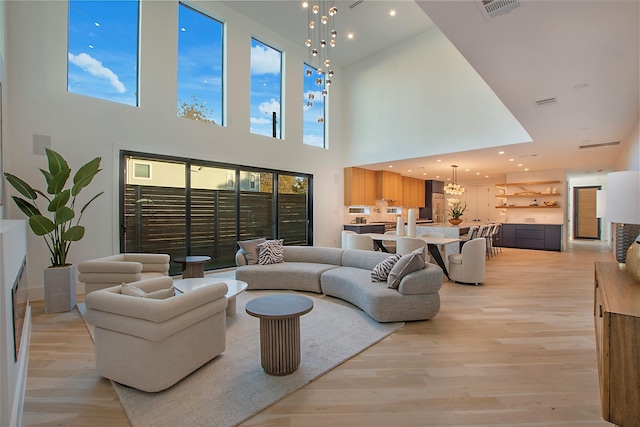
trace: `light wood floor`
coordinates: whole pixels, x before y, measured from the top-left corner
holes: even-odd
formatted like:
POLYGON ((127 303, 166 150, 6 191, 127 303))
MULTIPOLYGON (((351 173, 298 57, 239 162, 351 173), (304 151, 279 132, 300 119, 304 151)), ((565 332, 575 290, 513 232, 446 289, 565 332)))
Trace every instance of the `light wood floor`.
MULTIPOLYGON (((445 282, 441 294, 442 306, 439 315, 430 321, 408 323, 397 332, 243 424, 249 426, 291 427, 296 426, 497 426, 612 426, 601 419, 600 412, 592 312, 593 288, 593 264, 595 260, 614 261, 612 253, 601 243, 574 243, 563 253, 507 249, 487 262, 487 280, 479 287, 445 282)), ((92 342, 78 312, 44 315, 41 302, 33 302, 33 327, 23 422, 23 426, 128 426, 128 421, 110 383, 98 376, 95 370, 92 342)))

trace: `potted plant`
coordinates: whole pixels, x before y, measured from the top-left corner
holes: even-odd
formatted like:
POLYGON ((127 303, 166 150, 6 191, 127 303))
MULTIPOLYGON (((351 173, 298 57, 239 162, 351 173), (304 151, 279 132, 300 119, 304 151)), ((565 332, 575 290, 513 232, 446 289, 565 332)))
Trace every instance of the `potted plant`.
POLYGON ((454 225, 459 225, 462 221, 461 217, 465 211, 467 207, 465 202, 461 201, 458 199, 448 199, 448 212, 452 218, 448 221, 454 225))
POLYGON ((40 169, 46 181, 46 192, 35 189, 18 177, 9 173, 4 174, 7 180, 23 197, 11 196, 18 207, 28 218, 29 225, 34 234, 43 237, 50 253, 51 266, 45 270, 45 312, 68 311, 75 307, 75 267, 67 262, 67 256, 72 242, 81 240, 85 233, 85 228, 79 224, 83 214, 91 202, 100 196, 103 192, 96 194, 76 213, 76 199, 81 190, 90 184, 99 171, 101 158, 97 157, 79 168, 73 177, 73 185, 69 188, 65 188, 71 173, 68 163, 61 155, 51 149, 46 149, 49 171, 40 169), (41 211, 36 201, 39 195, 46 199, 46 211, 41 211))

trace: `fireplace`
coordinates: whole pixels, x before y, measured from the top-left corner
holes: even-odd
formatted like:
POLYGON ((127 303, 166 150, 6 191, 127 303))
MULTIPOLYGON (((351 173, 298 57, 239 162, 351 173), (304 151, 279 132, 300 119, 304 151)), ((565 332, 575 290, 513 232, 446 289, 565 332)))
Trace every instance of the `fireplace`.
POLYGON ((12 298, 13 320, 14 355, 14 358, 17 363, 18 357, 27 308, 28 302, 28 288, 25 271, 26 271, 26 258, 25 258, 17 275, 15 282, 12 287, 12 298))

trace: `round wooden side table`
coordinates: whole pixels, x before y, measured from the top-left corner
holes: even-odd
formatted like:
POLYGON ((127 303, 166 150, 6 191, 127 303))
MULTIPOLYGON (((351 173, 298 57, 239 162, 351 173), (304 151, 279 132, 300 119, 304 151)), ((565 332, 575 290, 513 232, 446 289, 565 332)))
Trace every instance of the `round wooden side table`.
POLYGON ((204 264, 212 259, 208 256, 185 256, 187 257, 177 258, 173 260, 176 262, 182 264, 182 279, 193 278, 204 278, 204 264))
POLYGON ((260 319, 260 333, 261 365, 267 374, 281 376, 293 373, 298 367, 301 361, 300 350, 300 317, 313 309, 313 301, 307 297, 296 295, 282 294, 284 295, 270 295, 256 298, 247 303, 245 309, 248 314, 260 319))

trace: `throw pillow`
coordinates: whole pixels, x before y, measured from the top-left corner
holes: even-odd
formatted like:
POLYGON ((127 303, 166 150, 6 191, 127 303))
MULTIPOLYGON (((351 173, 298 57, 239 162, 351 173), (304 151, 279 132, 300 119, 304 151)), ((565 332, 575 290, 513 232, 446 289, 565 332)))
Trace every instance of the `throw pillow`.
POLYGON ((172 285, 170 288, 158 290, 153 292, 147 293, 141 289, 132 285, 123 283, 121 290, 121 294, 124 295, 138 297, 154 299, 165 299, 171 297, 175 295, 175 289, 172 285))
POLYGON ((424 269, 425 265, 425 248, 419 248, 409 254, 403 255, 393 267, 388 276, 387 282, 388 284, 388 288, 397 289, 403 277, 412 272, 424 269))
POLYGON ((258 261, 259 264, 264 265, 275 264, 284 262, 283 247, 283 239, 276 240, 269 240, 265 242, 258 245, 259 250, 258 261))
POLYGON ((258 249, 258 245, 266 242, 266 238, 260 238, 251 240, 239 241, 237 243, 244 253, 247 260, 247 264, 250 265, 257 264, 259 257, 258 249))
POLYGON ((377 282, 387 281, 388 276, 393 267, 401 257, 401 254, 395 254, 388 257, 384 260, 375 266, 371 274, 372 281, 379 281, 377 282))

